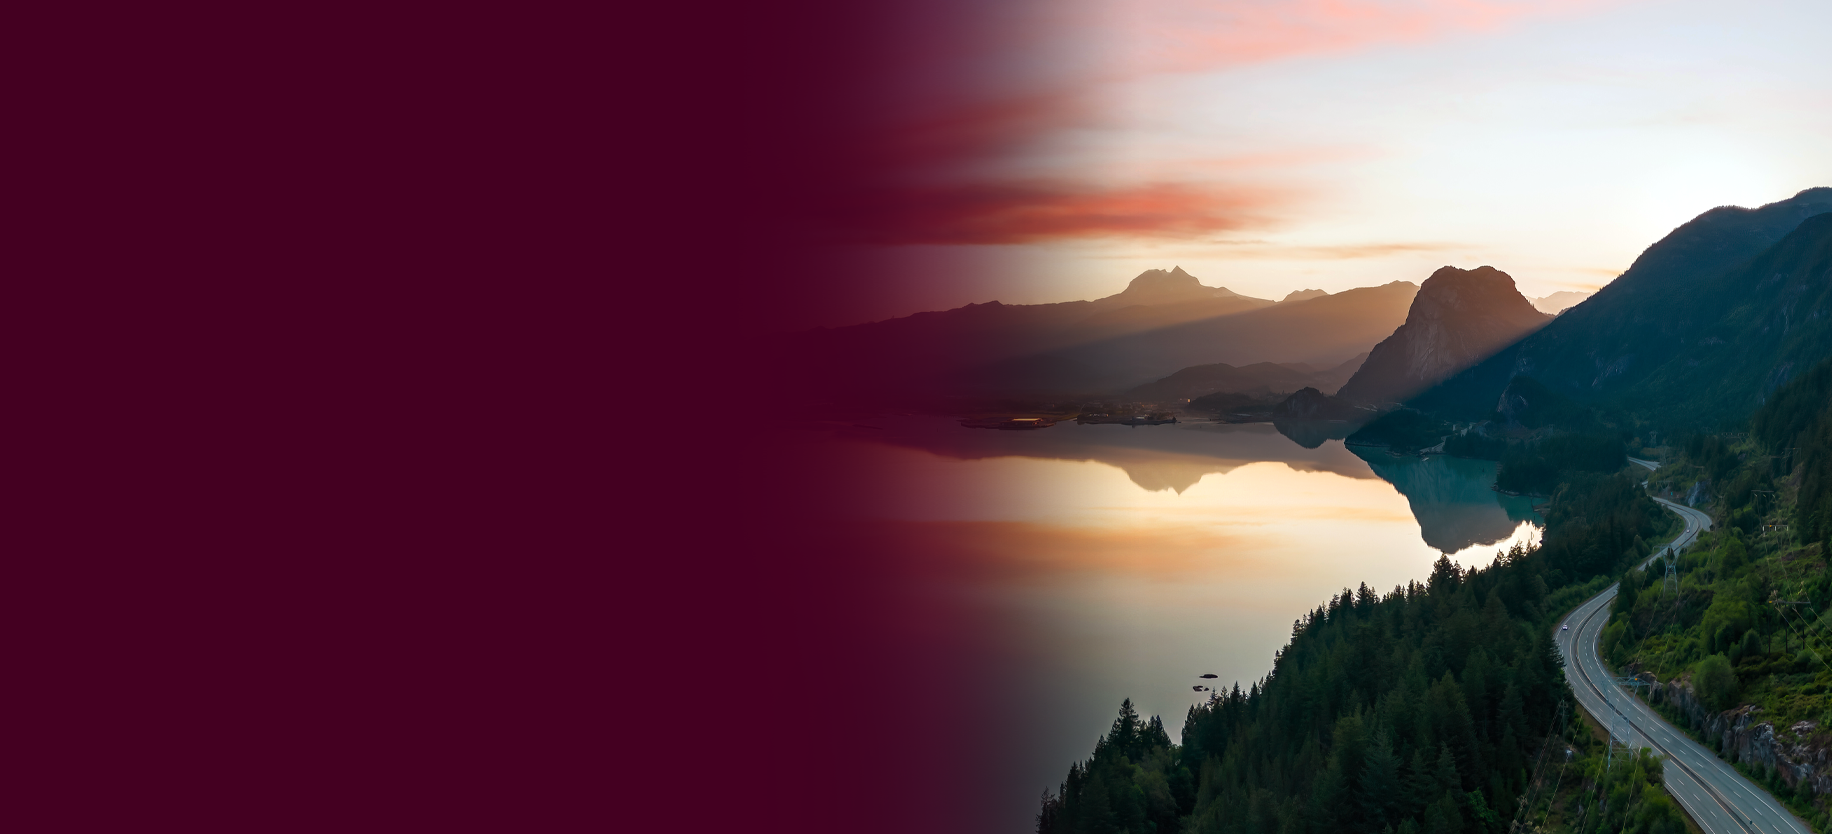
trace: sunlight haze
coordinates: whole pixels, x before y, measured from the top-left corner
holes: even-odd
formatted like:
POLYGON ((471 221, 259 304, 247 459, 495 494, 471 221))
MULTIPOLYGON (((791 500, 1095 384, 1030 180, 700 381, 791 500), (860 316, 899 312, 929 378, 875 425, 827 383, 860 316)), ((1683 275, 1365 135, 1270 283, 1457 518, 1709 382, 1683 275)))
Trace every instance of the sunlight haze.
POLYGON ((1666 232, 1716 205, 1758 206, 1832 181, 1832 161, 1818 141, 1832 124, 1832 63, 1819 39, 1832 27, 1832 8, 1820 3, 1398 3, 1192 4, 1130 3, 1122 13, 1081 4, 1001 20, 1013 43, 979 43, 947 58, 981 70, 970 85, 923 79, 925 95, 886 118, 899 152, 891 195, 917 220, 889 234, 860 229, 833 256, 859 286, 839 325, 993 300, 1024 304, 1095 298, 1117 292, 1139 271, 1180 265, 1208 285, 1275 300, 1303 287, 1335 291, 1399 280, 1419 282, 1438 267, 1491 265, 1511 274, 1525 296, 1597 289, 1666 232), (1202 41, 1183 33, 1199 17, 1202 41))

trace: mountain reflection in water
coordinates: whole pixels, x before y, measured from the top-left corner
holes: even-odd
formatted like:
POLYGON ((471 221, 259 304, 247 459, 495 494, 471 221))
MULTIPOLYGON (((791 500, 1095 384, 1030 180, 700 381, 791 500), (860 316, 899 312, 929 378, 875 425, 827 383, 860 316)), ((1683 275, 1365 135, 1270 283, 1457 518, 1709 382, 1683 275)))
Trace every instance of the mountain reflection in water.
POLYGON ((1435 455, 1426 460, 1412 456, 1392 456, 1383 448, 1348 447, 1369 464, 1376 475, 1394 485, 1406 497, 1420 525, 1423 539, 1432 548, 1453 553, 1474 546, 1494 543, 1510 537, 1523 522, 1542 523, 1533 509, 1535 498, 1506 496, 1491 489, 1495 474, 1495 462, 1435 455))
POLYGON ((1406 497, 1426 546, 1454 555, 1473 547, 1504 543, 1523 534, 1522 523, 1543 524, 1533 509, 1535 499, 1503 495, 1493 490, 1495 462, 1445 456, 1392 456, 1383 448, 1349 447, 1340 442, 1355 426, 1339 422, 1260 423, 1248 424, 1186 423, 1169 426, 1134 427, 1064 423, 1048 429, 1020 433, 965 429, 931 420, 881 420, 867 432, 851 431, 862 439, 922 450, 956 460, 980 460, 1008 456, 1102 463, 1119 468, 1142 490, 1182 493, 1210 474, 1226 474, 1248 463, 1275 461, 1300 472, 1329 472, 1349 478, 1385 480, 1406 497))
POLYGON ((975 770, 961 778, 985 812, 947 827, 969 833, 1028 829, 1041 788, 1054 786, 1108 726, 1121 698, 1132 698, 1142 715, 1161 715, 1175 739, 1201 673, 1218 673, 1217 685, 1248 684, 1266 674, 1296 620, 1337 592, 1364 582, 1382 592, 1427 576, 1441 549, 1465 567, 1488 563, 1497 548, 1537 538, 1528 501, 1504 499, 1490 489, 1494 464, 1435 456, 1426 461, 1345 447, 1340 424, 1304 427, 1199 423, 1136 427, 1064 423, 1033 431, 970 430, 944 418, 903 416, 830 424, 784 441, 828 476, 805 496, 805 505, 860 536, 855 551, 887 569, 892 593, 876 604, 897 614, 920 655, 947 659, 963 682, 953 709, 982 717, 999 738, 975 770))
POLYGON ((1378 477, 1364 462, 1340 444, 1321 445, 1329 428, 1311 429, 1320 436, 1313 442, 1295 445, 1270 424, 1184 423, 1160 426, 1083 425, 1067 422, 1045 429, 1021 433, 962 429, 932 420, 876 420, 870 432, 851 431, 855 437, 917 449, 964 461, 1010 456, 1102 463, 1121 468, 1136 485, 1150 491, 1171 490, 1180 494, 1209 474, 1226 474, 1245 464, 1276 460, 1297 471, 1330 472, 1350 478, 1367 479, 1378 477))
POLYGON ((1329 440, 1343 440, 1359 426, 1345 421, 1299 421, 1274 423, 1276 430, 1305 449, 1316 449, 1329 440))

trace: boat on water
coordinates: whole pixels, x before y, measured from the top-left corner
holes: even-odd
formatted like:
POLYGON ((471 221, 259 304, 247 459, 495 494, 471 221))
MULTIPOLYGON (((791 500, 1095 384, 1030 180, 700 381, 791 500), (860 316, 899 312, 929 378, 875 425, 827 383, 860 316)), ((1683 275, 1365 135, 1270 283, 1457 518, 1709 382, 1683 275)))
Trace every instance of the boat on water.
POLYGON ((1077 424, 1114 424, 1131 426, 1172 424, 1180 422, 1174 414, 1166 413, 1155 413, 1147 415, 1129 415, 1083 414, 1076 418, 1077 424))
POLYGON ((963 427, 1008 430, 1033 430, 1053 426, 1056 421, 1050 418, 1037 417, 1027 418, 964 418, 959 422, 963 427))

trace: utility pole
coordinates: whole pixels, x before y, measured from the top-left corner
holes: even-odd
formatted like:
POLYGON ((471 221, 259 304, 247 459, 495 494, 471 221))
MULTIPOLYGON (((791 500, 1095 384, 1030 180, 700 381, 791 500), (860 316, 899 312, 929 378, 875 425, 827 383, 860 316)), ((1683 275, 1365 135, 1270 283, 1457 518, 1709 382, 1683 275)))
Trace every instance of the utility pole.
MULTIPOLYGON (((1814 632, 1814 626, 1819 624, 1820 616, 1809 600, 1794 601, 1777 599, 1779 592, 1771 592, 1771 604, 1781 616, 1784 623, 1801 639, 1803 646, 1819 656, 1822 664, 1828 668, 1832 668, 1832 663, 1828 663, 1824 654, 1814 647, 1813 638, 1819 635, 1814 632), (1801 620, 1801 627, 1797 628, 1787 618, 1785 613, 1791 610, 1801 620), (1810 621, 1802 608, 1815 614, 1810 621)), ((1820 636, 1820 647, 1825 648, 1825 639, 1820 636)))
POLYGON ((1665 566, 1665 572, 1663 580, 1663 595, 1670 588, 1674 595, 1674 603, 1676 611, 1679 603, 1679 582, 1676 571, 1677 558, 1670 546, 1665 552, 1663 561, 1665 566))
MULTIPOLYGON (((1562 698, 1558 704, 1554 722, 1542 744, 1542 749, 1536 757, 1534 771, 1529 783, 1529 791, 1517 800, 1518 808, 1509 827, 1510 832, 1517 834, 1530 829, 1531 812, 1544 788, 1543 775, 1547 756, 1553 740, 1558 738, 1562 746, 1568 728, 1566 723, 1568 704, 1562 698)), ((1569 762, 1570 752, 1568 748, 1567 762, 1560 767, 1559 780, 1553 787, 1553 796, 1556 797, 1558 785, 1562 783, 1563 770, 1569 762)), ((1546 812, 1549 817, 1550 803, 1546 812)))
MULTIPOLYGON (((1606 759, 1606 774, 1613 763, 1613 752, 1619 738, 1627 755, 1633 752, 1628 733, 1629 727, 1625 713, 1611 705, 1615 714, 1611 719, 1609 750, 1606 759)), ((1620 686, 1632 688, 1647 685, 1633 675, 1624 677, 1612 677, 1612 682, 1620 686)), ((1630 700, 1634 699, 1631 691, 1630 700)))

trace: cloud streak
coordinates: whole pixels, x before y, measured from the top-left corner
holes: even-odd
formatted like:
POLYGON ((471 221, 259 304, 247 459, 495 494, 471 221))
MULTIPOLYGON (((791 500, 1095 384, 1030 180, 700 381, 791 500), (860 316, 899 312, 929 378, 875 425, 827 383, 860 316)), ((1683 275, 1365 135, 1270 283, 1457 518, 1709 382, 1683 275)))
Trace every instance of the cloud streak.
POLYGON ((1189 238, 1215 232, 1265 225, 1276 210, 1289 202, 1291 195, 1261 189, 1168 183, 1151 183, 1106 187, 1057 180, 966 183, 956 186, 910 188, 865 195, 842 219, 844 236, 851 242, 891 244, 1005 244, 1085 237, 1189 238))
POLYGON ((1286 259, 1301 260, 1333 260, 1379 258, 1393 255, 1426 252, 1461 252, 1473 249, 1471 245, 1448 242, 1400 242, 1299 246, 1278 245, 1262 240, 1243 241, 1213 240, 1213 244, 1241 248, 1227 250, 1225 257, 1232 258, 1286 259))
MULTIPOLYGON (((1125 155, 1088 138, 1123 125, 1114 90, 1148 76, 1209 71, 1304 56, 1340 53, 1385 44, 1412 43, 1493 30, 1512 22, 1597 5, 1576 0, 1245 0, 1123 3, 1070 0, 1063 2, 989 5, 941 2, 898 20, 888 71, 897 93, 871 105, 864 133, 848 143, 857 186, 835 197, 829 222, 847 242, 954 244, 1023 243, 1072 238, 1114 237, 1193 240, 1220 231, 1269 227, 1298 202, 1297 171, 1343 152, 1341 148, 1293 149, 1232 159, 1152 160, 1176 165, 1177 176, 1127 170, 1125 155)), ((1376 257, 1372 250, 1324 248, 1318 258, 1376 257)))
POLYGON ((1100 3, 1095 18, 1109 27, 1124 27, 1129 21, 1138 37, 1127 63, 1138 72, 1190 72, 1304 56, 1348 52, 1380 45, 1418 43, 1467 34, 1487 32, 1524 19, 1564 14, 1611 5, 1590 0, 1539 0, 1535 2, 1456 0, 1233 0, 1224 2, 1176 1, 1126 7, 1100 3))

